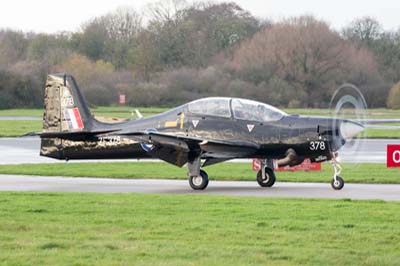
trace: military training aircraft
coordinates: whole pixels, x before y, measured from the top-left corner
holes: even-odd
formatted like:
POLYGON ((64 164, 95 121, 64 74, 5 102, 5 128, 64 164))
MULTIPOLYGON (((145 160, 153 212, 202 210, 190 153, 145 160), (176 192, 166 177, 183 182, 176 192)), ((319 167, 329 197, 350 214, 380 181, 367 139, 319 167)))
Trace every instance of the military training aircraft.
POLYGON ((190 186, 196 190, 206 189, 209 181, 207 173, 200 168, 237 158, 260 158, 262 166, 256 177, 259 186, 270 187, 275 183, 274 163, 279 166, 296 166, 308 158, 313 162, 332 161, 334 172, 331 184, 334 189, 339 190, 343 188, 344 182, 340 176, 341 168, 337 160, 338 150, 350 139, 364 130, 363 124, 344 119, 305 117, 297 115, 289 115, 272 106, 263 103, 245 99, 218 97, 205 98, 193 101, 157 115, 114 124, 97 121, 92 115, 74 78, 67 74, 48 75, 45 91, 45 109, 43 119, 43 131, 40 135, 41 139, 41 156, 67 160, 78 159, 127 159, 156 158, 180 167, 187 165, 190 186))

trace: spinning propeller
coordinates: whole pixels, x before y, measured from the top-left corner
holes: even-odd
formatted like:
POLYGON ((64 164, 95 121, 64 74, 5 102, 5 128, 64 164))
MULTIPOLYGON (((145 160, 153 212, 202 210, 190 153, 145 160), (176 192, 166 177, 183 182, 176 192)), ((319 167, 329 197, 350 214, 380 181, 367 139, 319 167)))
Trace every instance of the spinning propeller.
MULTIPOLYGON (((366 126, 365 122, 367 121, 368 113, 366 101, 361 92, 357 87, 351 84, 344 84, 337 89, 332 97, 330 104, 330 110, 334 118, 332 128, 337 128, 337 123, 340 123, 339 128, 340 128, 339 132, 335 132, 334 138, 339 141, 341 138, 345 140, 346 144, 339 151, 356 160, 359 155, 359 151, 365 146, 365 132, 364 130, 366 126)), ((339 162, 340 160, 337 155, 335 159, 339 162)))

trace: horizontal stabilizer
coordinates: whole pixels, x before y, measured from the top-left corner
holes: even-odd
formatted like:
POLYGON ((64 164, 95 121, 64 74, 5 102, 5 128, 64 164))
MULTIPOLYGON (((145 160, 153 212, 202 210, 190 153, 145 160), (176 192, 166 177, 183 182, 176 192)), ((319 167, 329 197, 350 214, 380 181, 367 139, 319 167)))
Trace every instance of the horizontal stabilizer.
POLYGON ((82 140, 93 137, 98 135, 111 133, 119 130, 98 130, 96 131, 91 131, 85 132, 87 131, 73 132, 47 132, 39 133, 40 138, 57 138, 69 140, 82 140))

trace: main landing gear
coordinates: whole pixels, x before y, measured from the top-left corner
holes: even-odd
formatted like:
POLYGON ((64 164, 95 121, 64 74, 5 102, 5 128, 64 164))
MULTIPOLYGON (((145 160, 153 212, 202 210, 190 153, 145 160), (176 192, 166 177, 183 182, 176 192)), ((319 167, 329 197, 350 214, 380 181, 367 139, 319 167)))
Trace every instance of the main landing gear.
POLYGON ((193 156, 193 159, 188 162, 188 168, 189 172, 188 173, 189 179, 189 183, 192 189, 197 190, 203 190, 208 186, 209 180, 207 173, 203 170, 200 169, 201 160, 200 156, 193 156))
POLYGON ((257 176, 257 180, 258 184, 262 187, 272 187, 274 184, 276 180, 276 177, 274 171, 273 161, 271 160, 260 160, 261 164, 261 170, 258 171, 257 176))
POLYGON ((197 190, 204 190, 208 185, 209 181, 207 173, 203 170, 200 170, 199 175, 195 176, 189 176, 189 183, 192 189, 197 190))
MULTIPOLYGON (((188 163, 189 173, 189 183, 192 189, 197 190, 203 190, 207 187, 209 183, 209 179, 207 173, 203 170, 200 169, 200 158, 197 158, 192 161, 188 163)), ((273 161, 271 160, 260 160, 261 164, 261 170, 258 171, 257 176, 257 180, 258 184, 262 187, 271 187, 275 184, 276 178, 274 170, 273 161)), ((339 162, 336 154, 334 154, 331 161, 334 171, 334 175, 332 179, 331 184, 332 188, 336 190, 341 190, 344 186, 344 180, 340 176, 342 169, 339 162)))
POLYGON ((341 190, 344 186, 344 180, 339 176, 342 170, 342 168, 337 158, 337 154, 333 154, 332 158, 332 162, 331 160, 334 170, 334 175, 332 180, 331 183, 332 188, 336 190, 341 190))

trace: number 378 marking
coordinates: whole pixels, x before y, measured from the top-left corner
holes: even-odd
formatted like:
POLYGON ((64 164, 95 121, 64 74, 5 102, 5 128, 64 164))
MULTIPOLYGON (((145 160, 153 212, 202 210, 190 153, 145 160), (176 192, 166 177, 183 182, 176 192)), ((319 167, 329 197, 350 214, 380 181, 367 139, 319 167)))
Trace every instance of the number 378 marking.
POLYGON ((325 150, 326 148, 325 142, 323 141, 311 141, 310 144, 310 150, 314 151, 317 150, 325 150))

